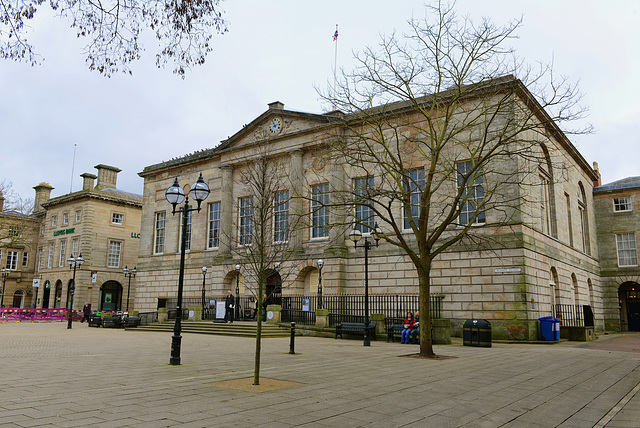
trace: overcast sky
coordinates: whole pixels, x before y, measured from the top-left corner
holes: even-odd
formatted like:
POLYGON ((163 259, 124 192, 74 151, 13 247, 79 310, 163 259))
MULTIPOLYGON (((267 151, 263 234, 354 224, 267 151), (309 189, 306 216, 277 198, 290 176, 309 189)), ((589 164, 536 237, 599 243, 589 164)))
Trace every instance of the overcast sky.
MULTIPOLYGON (((278 100, 291 110, 320 113, 327 107, 320 103, 315 87, 325 87, 332 78, 335 45, 331 36, 339 23, 338 67, 352 68, 352 52, 378 43, 380 35, 405 30, 408 17, 425 15, 422 1, 279 1, 237 0, 222 3, 229 25, 229 33, 215 36, 205 65, 190 70, 183 81, 168 69, 155 69, 153 45, 133 68, 133 76, 118 74, 108 79, 86 69, 80 43, 66 23, 44 12, 34 21, 31 41, 46 60, 36 68, 20 63, 0 61, 0 139, 3 148, 0 160, 0 180, 8 180, 23 198, 33 198, 33 186, 46 181, 54 187, 53 197, 82 189, 81 173, 95 173, 94 165, 105 164, 121 168, 117 188, 141 194, 144 181, 136 174, 146 166, 216 145, 265 111, 268 103, 278 100), (74 143, 77 147, 73 180, 71 184, 74 143)), ((590 110, 588 121, 594 125, 596 134, 570 138, 588 162, 598 161, 605 183, 626 177, 640 175, 640 24, 640 3, 634 0, 609 2, 583 0, 565 1, 460 0, 457 4, 458 13, 476 18, 487 16, 500 25, 523 15, 523 24, 513 45, 528 62, 553 60, 555 73, 580 82, 585 104, 590 110)))

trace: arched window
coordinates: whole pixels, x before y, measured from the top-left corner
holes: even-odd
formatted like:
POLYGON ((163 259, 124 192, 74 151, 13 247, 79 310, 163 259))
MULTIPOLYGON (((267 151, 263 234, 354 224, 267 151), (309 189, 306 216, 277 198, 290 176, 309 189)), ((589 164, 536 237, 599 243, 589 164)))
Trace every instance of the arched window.
POLYGON ((18 290, 14 293, 13 298, 12 308, 24 308, 24 302, 25 294, 24 290, 18 290))
POLYGON ((583 250, 586 254, 590 254, 590 247, 589 228, 588 215, 586 194, 583 186, 581 182, 579 182, 578 202, 578 206, 580 222, 583 250))
POLYGON ((593 292, 593 286, 592 281, 590 278, 587 280, 588 290, 588 304, 592 306, 593 306, 594 299, 593 292))
POLYGON ((544 144, 541 144, 543 156, 539 164, 538 172, 540 197, 539 198, 540 220, 540 227, 542 232, 557 238, 557 225, 556 216, 555 195, 553 171, 551 160, 548 150, 544 144))
POLYGON ((556 305, 560 303, 560 292, 557 271, 553 266, 550 271, 550 299, 552 307, 552 313, 554 313, 556 305))
POLYGON ((578 281, 576 276, 573 272, 571 276, 572 281, 573 295, 573 304, 575 305, 579 305, 580 303, 579 294, 579 286, 578 281))

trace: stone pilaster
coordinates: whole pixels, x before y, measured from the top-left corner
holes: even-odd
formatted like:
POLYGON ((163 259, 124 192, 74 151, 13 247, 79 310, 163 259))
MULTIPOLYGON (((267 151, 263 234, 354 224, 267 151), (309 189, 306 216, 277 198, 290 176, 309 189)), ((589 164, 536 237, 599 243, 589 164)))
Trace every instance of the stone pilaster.
POLYGON ((294 251, 302 251, 303 235, 303 228, 298 226, 304 223, 299 221, 303 211, 302 189, 304 188, 303 175, 303 154, 302 150, 296 150, 290 153, 290 177, 291 183, 290 202, 289 206, 292 214, 294 224, 299 225, 291 231, 290 238, 290 248, 294 251))
POLYGON ((234 203, 233 194, 233 166, 226 166, 221 168, 222 170, 221 197, 221 225, 220 248, 220 256, 226 257, 230 256, 233 233, 233 225, 232 216, 234 203))

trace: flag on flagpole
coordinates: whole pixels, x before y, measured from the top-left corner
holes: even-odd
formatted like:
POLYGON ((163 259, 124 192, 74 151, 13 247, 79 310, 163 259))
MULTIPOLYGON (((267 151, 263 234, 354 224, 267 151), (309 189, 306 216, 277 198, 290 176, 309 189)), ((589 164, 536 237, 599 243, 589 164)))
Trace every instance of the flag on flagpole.
POLYGON ((338 27, 336 24, 336 29, 334 35, 333 34, 333 39, 335 42, 338 38, 338 27))

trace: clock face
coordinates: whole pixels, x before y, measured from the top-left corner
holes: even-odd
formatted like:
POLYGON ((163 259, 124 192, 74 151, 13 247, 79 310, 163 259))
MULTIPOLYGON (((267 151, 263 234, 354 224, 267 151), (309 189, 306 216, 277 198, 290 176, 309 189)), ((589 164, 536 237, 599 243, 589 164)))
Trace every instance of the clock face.
POLYGON ((273 118, 269 125, 269 129, 272 134, 276 134, 280 132, 282 126, 282 122, 280 118, 273 118))

